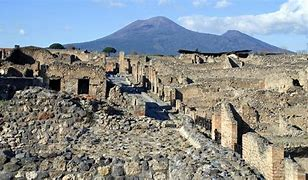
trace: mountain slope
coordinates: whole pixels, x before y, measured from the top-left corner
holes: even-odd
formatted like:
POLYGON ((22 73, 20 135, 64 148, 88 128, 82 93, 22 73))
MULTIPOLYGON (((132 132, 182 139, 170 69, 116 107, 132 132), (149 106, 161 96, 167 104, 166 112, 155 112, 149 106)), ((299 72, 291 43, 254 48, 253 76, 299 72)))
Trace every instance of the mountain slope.
POLYGON ((216 52, 249 49, 255 51, 278 52, 284 52, 285 50, 273 46, 249 36, 238 31, 229 31, 222 35, 216 35, 191 31, 175 23, 169 19, 164 17, 155 17, 145 20, 138 20, 132 23, 118 31, 108 36, 92 41, 82 43, 70 44, 78 48, 90 50, 102 50, 105 46, 110 46, 114 47, 118 50, 122 50, 128 53, 134 52, 150 54, 176 54, 179 49, 186 49, 193 50, 197 49, 203 52, 216 52))

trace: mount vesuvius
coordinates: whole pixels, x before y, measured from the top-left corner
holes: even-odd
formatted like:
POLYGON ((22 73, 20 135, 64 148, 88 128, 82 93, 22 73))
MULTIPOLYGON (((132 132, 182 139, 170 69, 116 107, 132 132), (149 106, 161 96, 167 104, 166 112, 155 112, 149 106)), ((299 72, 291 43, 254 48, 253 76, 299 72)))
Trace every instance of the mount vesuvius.
POLYGON ((221 35, 216 35, 212 34, 195 32, 187 29, 179 25, 165 17, 155 17, 145 20, 138 20, 132 23, 112 34, 102 38, 92 41, 80 43, 74 43, 70 44, 77 48, 91 50, 101 51, 105 47, 110 46, 127 53, 134 52, 148 54, 159 54, 170 55, 177 54, 178 49, 184 49, 193 50, 197 49, 202 52, 214 52, 231 51, 248 49, 257 52, 265 52, 276 53, 285 52, 287 51, 261 41, 238 31, 230 30, 221 35))

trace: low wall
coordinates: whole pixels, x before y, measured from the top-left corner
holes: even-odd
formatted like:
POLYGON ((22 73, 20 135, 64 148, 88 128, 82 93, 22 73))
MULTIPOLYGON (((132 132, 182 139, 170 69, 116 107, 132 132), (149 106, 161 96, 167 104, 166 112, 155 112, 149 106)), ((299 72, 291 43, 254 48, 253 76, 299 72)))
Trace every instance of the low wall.
POLYGON ((285 180, 306 180, 306 175, 304 169, 303 169, 294 161, 292 159, 286 158, 284 162, 285 162, 285 180))
POLYGON ((146 116, 146 102, 142 101, 142 99, 139 99, 135 97, 132 97, 133 115, 134 114, 136 116, 143 117, 141 116, 146 116))
POLYGON ((243 134, 243 159, 250 164, 255 167, 264 175, 266 179, 273 180, 280 180, 284 179, 284 151, 283 147, 279 147, 272 144, 267 140, 259 135, 255 133, 249 133, 243 134))
POLYGON ((193 127, 192 119, 188 118, 183 121, 183 125, 179 130, 181 136, 188 140, 189 143, 194 147, 198 149, 204 147, 206 144, 204 137, 193 127))
POLYGON ((0 85, 6 85, 15 87, 16 90, 21 90, 25 88, 25 87, 34 86, 38 86, 42 87, 44 86, 42 78, 33 78, 15 77, 0 77, 0 85))
POLYGON ((276 74, 272 74, 269 76, 265 78, 264 87, 267 90, 277 90, 279 92, 286 92, 289 88, 293 87, 293 85, 292 81, 293 81, 291 77, 285 73, 278 74, 278 73, 276 74))
POLYGON ((37 86, 44 87, 43 79, 41 78, 32 78, 14 77, 0 77, 0 100, 3 99, 5 100, 10 99, 14 96, 16 90, 22 90, 30 86, 37 86))

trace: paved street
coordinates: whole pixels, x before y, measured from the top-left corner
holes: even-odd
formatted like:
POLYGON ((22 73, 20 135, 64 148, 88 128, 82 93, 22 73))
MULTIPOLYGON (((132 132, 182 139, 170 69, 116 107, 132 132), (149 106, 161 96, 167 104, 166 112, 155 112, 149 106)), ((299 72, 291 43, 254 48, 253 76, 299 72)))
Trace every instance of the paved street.
POLYGON ((108 77, 108 79, 112 81, 112 83, 117 85, 120 86, 122 91, 127 93, 131 96, 136 96, 146 102, 146 116, 154 118, 158 120, 166 120, 170 119, 170 118, 167 111, 170 107, 168 104, 160 100, 157 100, 153 98, 148 94, 141 89, 140 88, 131 86, 129 81, 126 80, 126 77, 122 76, 114 75, 108 77))

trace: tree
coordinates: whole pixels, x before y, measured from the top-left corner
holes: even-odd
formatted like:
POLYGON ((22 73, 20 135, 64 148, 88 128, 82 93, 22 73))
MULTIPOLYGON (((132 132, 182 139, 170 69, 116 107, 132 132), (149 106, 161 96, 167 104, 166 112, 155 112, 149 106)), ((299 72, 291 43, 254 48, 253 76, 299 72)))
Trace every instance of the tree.
POLYGON ((49 48, 52 49, 65 49, 65 48, 62 44, 58 43, 54 43, 50 45, 49 48))
POLYGON ((107 47, 103 49, 103 52, 107 54, 109 57, 110 53, 116 53, 117 52, 115 48, 111 47, 107 47))

